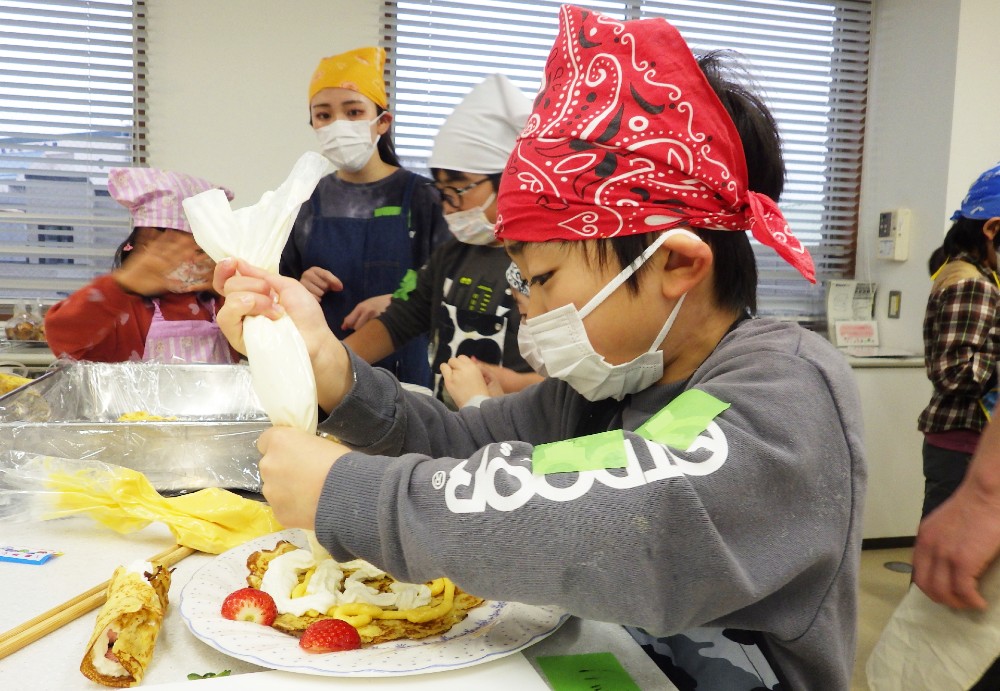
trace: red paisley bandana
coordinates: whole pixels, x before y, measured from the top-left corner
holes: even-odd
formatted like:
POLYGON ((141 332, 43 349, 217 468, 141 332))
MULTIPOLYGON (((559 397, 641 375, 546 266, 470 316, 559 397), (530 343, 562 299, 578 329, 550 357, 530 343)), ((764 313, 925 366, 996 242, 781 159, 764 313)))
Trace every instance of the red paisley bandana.
POLYGON ((545 78, 530 116, 505 169, 498 196, 497 238, 528 241, 593 239, 664 230, 678 226, 751 232, 758 241, 773 248, 810 281, 816 282, 811 255, 792 234, 774 199, 747 189, 747 171, 741 140, 729 115, 710 86, 678 31, 664 19, 622 21, 566 4, 561 8, 559 33, 546 64, 545 78))

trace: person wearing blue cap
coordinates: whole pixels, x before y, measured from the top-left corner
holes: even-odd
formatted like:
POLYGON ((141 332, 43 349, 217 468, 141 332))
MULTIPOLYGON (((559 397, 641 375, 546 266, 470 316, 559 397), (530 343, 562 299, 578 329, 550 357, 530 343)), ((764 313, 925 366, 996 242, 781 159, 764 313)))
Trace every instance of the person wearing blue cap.
MULTIPOLYGON (((997 250, 1000 243, 1000 162, 978 176, 951 219, 952 223, 941 246, 931 256, 928 267, 933 281, 923 323, 926 372, 933 386, 931 399, 918 418, 918 428, 924 433, 923 464, 925 487, 922 518, 926 517, 952 496, 963 481, 996 402, 1000 351, 1000 279, 997 274, 997 250)), ((973 689, 1000 689, 1000 664, 994 664, 973 689)), ((918 582, 928 582, 922 570, 918 582)), ((922 562, 915 553, 914 563, 922 562)))
POLYGON ((925 516, 951 495, 962 479, 983 428, 990 416, 997 382, 997 363, 1000 357, 1000 280, 997 276, 997 246, 1000 242, 1000 167, 1000 162, 978 178, 951 219, 953 223, 942 244, 930 258, 929 268, 933 282, 923 322, 926 370, 934 388, 930 402, 920 415, 917 427, 925 434, 923 454, 926 485, 923 512, 925 516))

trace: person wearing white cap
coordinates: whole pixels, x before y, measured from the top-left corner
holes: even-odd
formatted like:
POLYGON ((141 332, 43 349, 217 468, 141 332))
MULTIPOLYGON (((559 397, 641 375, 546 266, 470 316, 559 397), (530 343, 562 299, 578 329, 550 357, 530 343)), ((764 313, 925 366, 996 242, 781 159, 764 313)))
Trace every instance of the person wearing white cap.
POLYGON ((183 199, 214 188, 223 189, 230 201, 234 194, 226 188, 189 174, 153 168, 116 168, 109 172, 108 190, 113 199, 130 210, 133 230, 115 253, 112 269, 50 308, 45 317, 46 336, 51 350, 58 356, 81 360, 108 362, 143 360, 171 363, 192 362, 230 363, 238 360, 240 354, 230 349, 214 318, 224 299, 212 290, 211 279, 215 264, 196 243, 182 206, 183 199))
POLYGON ((505 273, 511 261, 493 234, 496 217, 496 194, 503 169, 532 107, 530 99, 504 75, 494 73, 475 86, 446 120, 435 139, 429 165, 442 198, 446 221, 455 238, 438 248, 417 275, 415 288, 405 297, 394 297, 388 309, 345 339, 344 343, 369 363, 377 361, 422 333, 431 333, 436 396, 459 407, 468 396, 456 393, 460 400, 451 401, 441 372, 450 377, 453 368, 467 367, 475 374, 474 360, 504 392, 516 391, 540 379, 521 357, 517 343, 519 316, 505 273))

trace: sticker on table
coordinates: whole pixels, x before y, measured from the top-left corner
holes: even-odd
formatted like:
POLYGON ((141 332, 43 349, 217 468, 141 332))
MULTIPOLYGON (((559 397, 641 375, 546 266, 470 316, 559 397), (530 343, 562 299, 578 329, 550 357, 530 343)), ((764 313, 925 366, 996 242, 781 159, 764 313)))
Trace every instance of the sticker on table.
POLYGON ((544 656, 535 658, 554 691, 641 691, 639 687, 611 652, 561 656, 544 656))
POLYGON ((57 551, 33 549, 19 548, 8 546, 4 546, 0 548, 0 561, 38 565, 43 564, 53 557, 63 554, 57 551))

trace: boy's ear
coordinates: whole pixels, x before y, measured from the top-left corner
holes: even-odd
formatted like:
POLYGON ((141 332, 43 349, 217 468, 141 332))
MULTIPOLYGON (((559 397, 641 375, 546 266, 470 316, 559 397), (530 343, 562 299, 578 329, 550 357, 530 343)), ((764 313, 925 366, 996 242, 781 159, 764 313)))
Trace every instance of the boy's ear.
POLYGON ((667 239, 656 254, 668 252, 663 269, 662 290, 665 297, 672 299, 677 299, 711 276, 713 261, 713 256, 710 246, 705 242, 682 233, 678 233, 667 239))

